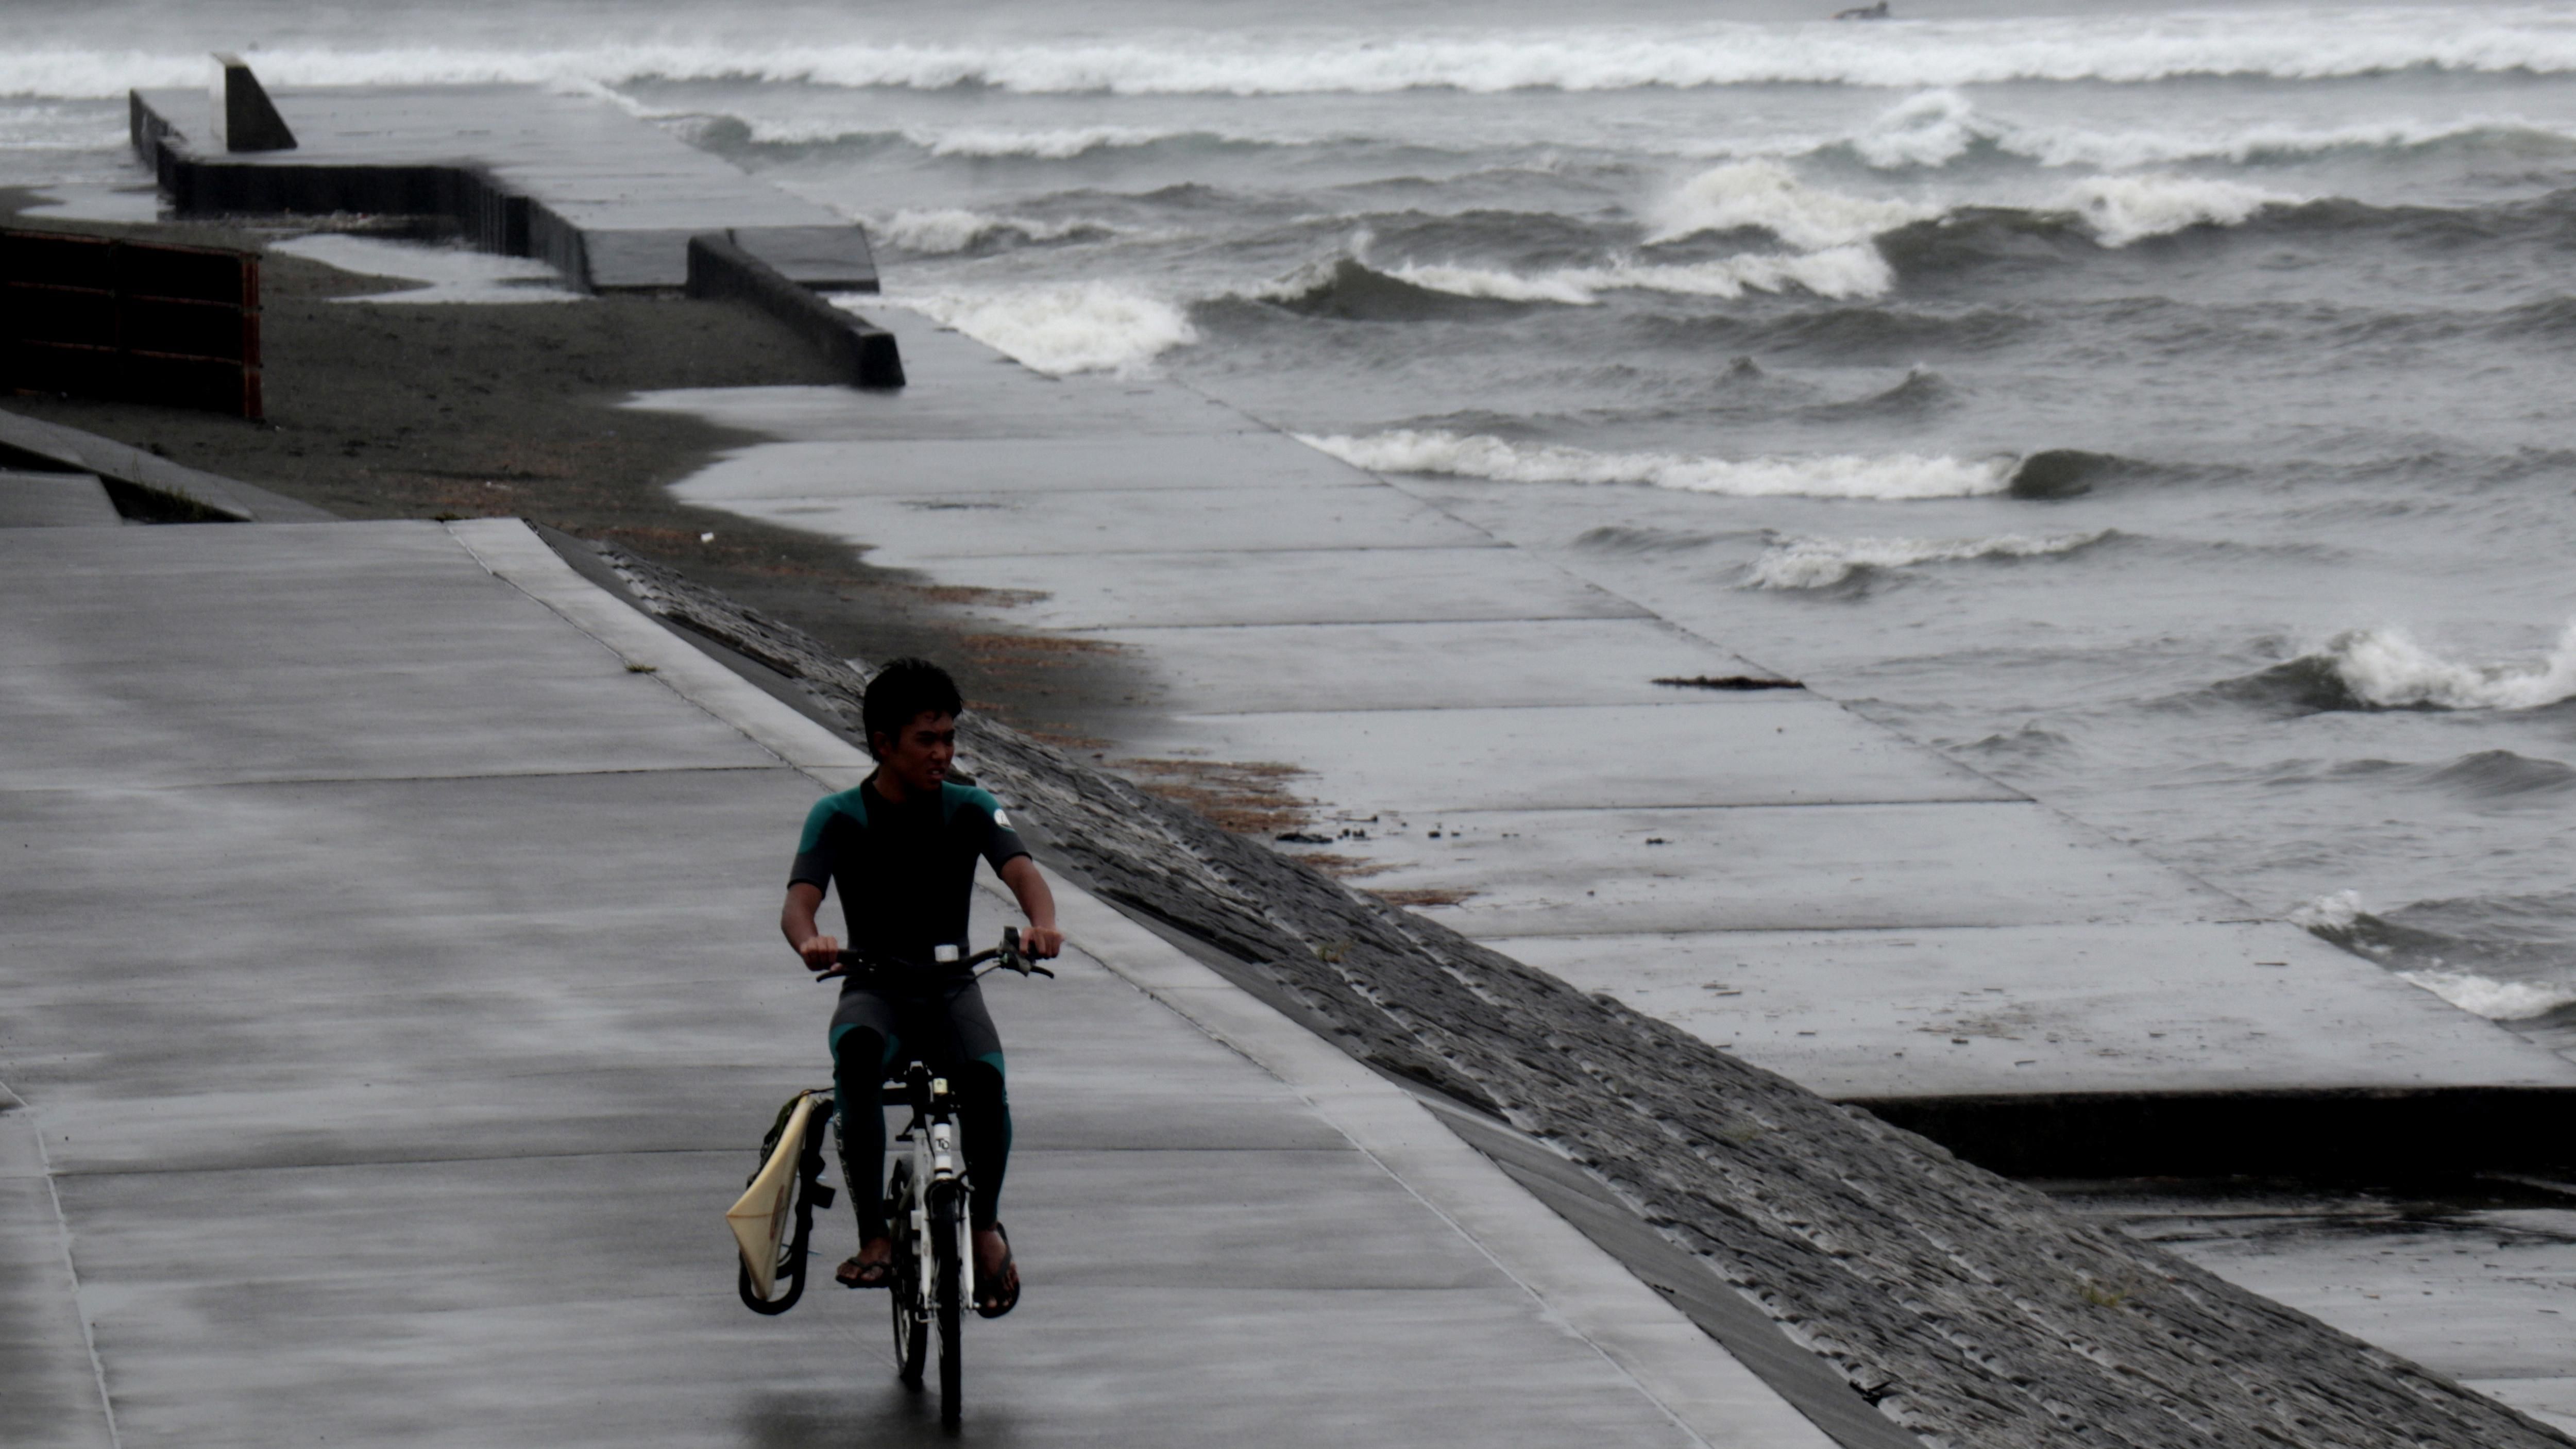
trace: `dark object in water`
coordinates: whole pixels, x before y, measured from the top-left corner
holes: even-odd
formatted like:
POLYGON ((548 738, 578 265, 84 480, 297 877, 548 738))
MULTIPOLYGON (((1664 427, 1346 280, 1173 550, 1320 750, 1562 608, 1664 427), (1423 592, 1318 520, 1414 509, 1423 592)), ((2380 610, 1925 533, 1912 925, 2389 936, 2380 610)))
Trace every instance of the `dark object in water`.
POLYGON ((1742 691, 1804 688, 1801 682, 1782 678, 1733 675, 1727 676, 1658 677, 1651 681, 1657 685, 1705 689, 1742 691))
POLYGON ((1872 5, 1850 8, 1836 12, 1832 18, 1836 20, 1881 20, 1890 18, 1889 0, 1878 0, 1872 5))

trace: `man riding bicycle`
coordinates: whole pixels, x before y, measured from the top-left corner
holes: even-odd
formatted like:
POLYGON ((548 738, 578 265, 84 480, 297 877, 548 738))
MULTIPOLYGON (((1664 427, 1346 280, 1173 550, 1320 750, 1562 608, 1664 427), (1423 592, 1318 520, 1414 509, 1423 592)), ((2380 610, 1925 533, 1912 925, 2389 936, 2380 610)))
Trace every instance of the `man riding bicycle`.
POLYGON ((980 857, 993 867, 1028 919, 1020 950, 1032 959, 1054 957, 1062 946, 1052 895, 1001 805, 987 792, 949 781, 962 698, 944 669, 910 657, 888 663, 867 685, 861 723, 877 767, 857 788, 821 799, 810 812, 797 850, 781 918, 782 933, 812 972, 836 967, 841 941, 820 932, 815 918, 828 888, 839 890, 850 941, 872 964, 846 977, 829 1029, 846 1180, 859 1223, 860 1252, 840 1266, 835 1278, 852 1289, 888 1285, 893 1249, 882 1205, 884 1135, 879 1086, 900 1062, 917 1058, 947 1077, 959 1106, 970 1183, 978 1313, 995 1318, 1015 1307, 1021 1287, 1006 1235, 996 1215, 1011 1135, 1001 1044, 974 978, 943 966, 966 954, 975 862, 980 857))

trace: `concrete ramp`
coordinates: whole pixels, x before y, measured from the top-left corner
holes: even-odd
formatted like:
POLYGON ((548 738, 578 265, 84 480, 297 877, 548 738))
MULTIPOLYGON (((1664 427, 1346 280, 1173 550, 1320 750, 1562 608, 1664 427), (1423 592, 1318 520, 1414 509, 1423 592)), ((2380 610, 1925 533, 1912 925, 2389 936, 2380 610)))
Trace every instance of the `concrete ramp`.
POLYGON ((102 482, 94 475, 0 470, 0 528, 37 528, 114 526, 123 522, 102 482))

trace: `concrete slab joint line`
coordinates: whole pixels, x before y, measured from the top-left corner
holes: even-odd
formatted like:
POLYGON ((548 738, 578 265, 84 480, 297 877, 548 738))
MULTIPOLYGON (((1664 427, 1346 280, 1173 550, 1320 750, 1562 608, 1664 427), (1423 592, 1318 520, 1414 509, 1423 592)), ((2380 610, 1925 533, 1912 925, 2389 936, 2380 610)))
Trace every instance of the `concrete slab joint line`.
MULTIPOLYGON (((42 1329, 29 1330, 0 1361, 0 1404, 13 1418, 24 1415, 8 1438, 31 1433, 28 1442, 65 1446, 97 1442, 76 1423, 63 1422, 59 1416, 96 1411, 96 1429, 110 1449, 122 1443, 91 1316, 84 1305, 71 1232, 35 1109, 0 1083, 0 1181, 31 1176, 42 1179, 45 1236, 64 1291, 55 1311, 76 1321, 80 1338, 81 1376, 86 1381, 77 1405, 61 1401, 64 1373, 44 1366, 42 1329)), ((42 1290, 33 1280, 36 1264, 7 1261, 11 1224, 0 1219, 0 1266, 16 1288, 10 1314, 28 1327, 44 1310, 42 1290)))
MULTIPOLYGON (((1713 1449, 1832 1449, 1833 1441, 1685 1317, 1456 1135, 1419 1102, 1053 871, 1048 871, 1069 936, 1106 968, 1296 1091, 1317 1113, 1633 1384, 1698 1443, 1713 1449)), ((863 751, 744 682, 632 606, 586 580, 520 521, 486 519, 447 525, 482 564, 629 661, 677 662, 672 687, 832 788, 848 788, 871 767, 863 751)))

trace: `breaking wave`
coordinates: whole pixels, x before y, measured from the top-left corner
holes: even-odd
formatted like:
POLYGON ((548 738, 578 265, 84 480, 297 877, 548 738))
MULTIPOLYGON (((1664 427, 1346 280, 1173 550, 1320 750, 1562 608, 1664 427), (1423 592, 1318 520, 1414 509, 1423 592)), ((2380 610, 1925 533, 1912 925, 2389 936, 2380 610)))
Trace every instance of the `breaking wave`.
POLYGON ((2071 207, 2104 247, 2119 248, 2136 241, 2204 225, 2233 226, 2241 224, 2271 205, 2298 205, 2302 198, 2277 195, 2235 182, 2169 175, 2091 177, 2077 184, 2071 192, 2071 207))
POLYGON ((1552 444, 1518 443, 1490 436, 1399 429, 1363 437, 1301 435, 1301 440, 1360 468, 1376 472, 1437 474, 1529 483, 1641 484, 1674 490, 1744 497, 1787 496, 1896 500, 1972 496, 2004 492, 2010 459, 1965 461, 1944 456, 1890 455, 1871 457, 1844 455, 1726 460, 1666 453, 1604 453, 1552 444))
POLYGON ((2564 897, 2522 897, 2424 902, 2379 916, 2366 909, 2358 892, 2347 889, 2326 895, 2290 913, 2287 919, 2325 940, 2381 963, 2402 978, 2462 1009, 2498 1022, 2530 1020, 2576 1006, 2576 945, 2563 931, 2572 901, 2564 897))
POLYGON ((2159 173, 2088 177, 2071 185, 2056 206, 2030 210, 1971 206, 1954 208, 1906 200, 1861 197, 1805 184, 1787 166, 1768 160, 1732 163, 1696 174, 1648 210, 1650 246, 1705 234, 1760 229, 1803 251, 1852 247, 1906 228, 1936 223, 1944 228, 1990 216, 2019 231, 2075 223, 2099 246, 2114 248, 2198 226, 2238 226, 2273 206, 2299 206, 2304 199, 2229 181, 2159 173))
POLYGON ((1452 299, 1513 304, 1596 305, 1607 292, 1630 290, 1732 299, 1748 291, 1783 292, 1794 288, 1834 300, 1880 295, 1894 284, 1893 274, 1874 249, 1850 246, 1823 252, 1781 255, 1747 254, 1694 264, 1655 264, 1619 257, 1600 265, 1523 273, 1455 264, 1403 262, 1381 268, 1353 254, 1312 263, 1250 295, 1306 314, 1368 320, 1404 320, 1461 313, 1452 299))
POLYGON ((1113 283, 1093 281, 975 293, 890 294, 882 298, 864 296, 849 298, 854 304, 888 302, 914 310, 1007 354, 1036 371, 1050 375, 1102 371, 1133 375, 1166 350, 1196 342, 1199 336, 1180 307, 1140 291, 1113 283))
MULTIPOLYGON (((1679 26, 1609 25, 1567 29, 1419 29, 1393 34, 1290 28, 1231 34, 1169 29, 1109 40, 1039 35, 1008 43, 849 43, 827 33, 771 42, 678 39, 559 48, 492 48, 398 41, 368 49, 282 42, 260 52, 260 71, 272 85, 736 79, 929 90, 973 86, 1025 93, 1274 95, 1446 88, 1474 92, 1544 89, 1588 91, 1781 83, 1932 89, 2026 80, 2137 83, 2196 75, 2320 79, 2413 70, 2551 74, 2576 70, 2576 26, 2563 11, 2516 7, 2484 11, 2392 6, 2161 15, 2149 26, 2119 14, 1896 22, 1890 25, 1707 23, 1679 26)), ((140 53, 122 36, 89 48, 33 43, 0 58, 0 95, 116 96, 135 86, 202 85, 204 57, 196 47, 140 53)))
POLYGON ((994 216, 963 209, 906 210, 869 223, 870 234, 895 248, 918 255, 942 255, 1003 250, 1010 247, 1051 242, 1099 240, 1114 235, 1115 229, 1103 223, 1084 220, 1050 221, 994 216))
POLYGON ((1941 216, 1942 207, 1913 202, 1857 197, 1802 183, 1789 168, 1773 161, 1749 161, 1715 167, 1690 178, 1650 209, 1649 243, 1664 243, 1702 234, 1747 229, 1767 230, 1788 245, 1810 251, 1853 245, 1895 228, 1941 216))
POLYGON ((1762 155, 1844 153, 1878 170, 1936 169, 1983 155, 2015 158, 2045 167, 2087 167, 2119 173, 2208 161, 2238 165, 2299 161, 2340 152, 2400 153, 2446 147, 2484 147, 2507 151, 2563 154, 2576 148, 2576 135, 2507 116, 2463 116, 2434 121, 2404 119, 2312 129, 2273 124, 2202 130, 2126 127, 2111 131, 2027 124, 1981 113, 1959 92, 1946 88, 1921 92, 1893 106, 1848 136, 1798 147, 1766 146, 1762 155))
POLYGON ((1833 587, 1864 573, 1923 564, 1993 558, 2024 558, 2065 554, 2088 548, 2113 536, 2108 529, 2084 533, 2034 537, 2014 534, 1980 539, 1841 538, 1790 538, 1768 548, 1751 567, 1745 583, 1752 588, 1778 590, 1813 590, 1833 587))
POLYGON ((2219 687, 2221 693, 2313 711, 2393 709, 2474 710, 2524 710, 2556 704, 2576 696, 2576 622, 2571 622, 2547 655, 2536 662, 2472 663, 2445 658, 2396 628, 2356 629, 2336 636, 2321 649, 2219 687))

